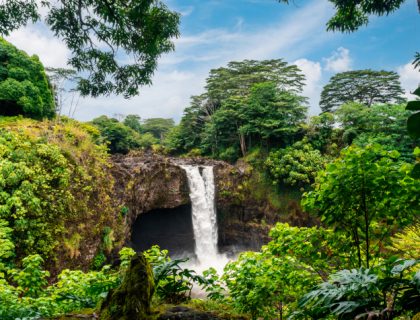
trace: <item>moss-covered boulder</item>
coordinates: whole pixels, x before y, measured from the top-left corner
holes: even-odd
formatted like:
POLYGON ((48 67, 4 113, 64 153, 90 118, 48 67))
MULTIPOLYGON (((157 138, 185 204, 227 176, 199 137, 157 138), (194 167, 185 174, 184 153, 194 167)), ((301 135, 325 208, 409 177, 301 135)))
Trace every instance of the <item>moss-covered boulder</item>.
POLYGON ((109 293, 107 298, 101 306, 100 320, 138 320, 149 319, 151 312, 150 304, 154 290, 154 284, 152 271, 150 266, 143 254, 137 254, 133 258, 121 285, 117 288, 109 293))

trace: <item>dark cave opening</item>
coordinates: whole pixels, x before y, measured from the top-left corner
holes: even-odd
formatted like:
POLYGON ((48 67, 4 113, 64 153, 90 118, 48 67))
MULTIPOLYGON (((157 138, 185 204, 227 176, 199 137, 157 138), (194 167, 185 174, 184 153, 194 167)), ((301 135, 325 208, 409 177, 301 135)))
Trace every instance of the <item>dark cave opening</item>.
POLYGON ((139 252, 149 249, 152 245, 159 245, 161 249, 165 249, 169 251, 169 255, 173 257, 180 256, 190 256, 194 254, 195 243, 194 236, 191 212, 191 205, 190 204, 168 209, 155 209, 140 215, 136 220, 132 228, 131 242, 133 249, 139 252))

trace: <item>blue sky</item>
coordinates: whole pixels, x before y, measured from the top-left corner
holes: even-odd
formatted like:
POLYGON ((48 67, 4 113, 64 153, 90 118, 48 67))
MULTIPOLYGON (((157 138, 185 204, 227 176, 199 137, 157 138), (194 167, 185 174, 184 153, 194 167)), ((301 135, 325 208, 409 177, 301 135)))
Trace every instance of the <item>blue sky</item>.
MULTIPOLYGON (((139 114, 142 118, 155 117, 171 117, 178 121, 182 115, 182 111, 188 104, 190 96, 202 93, 206 78, 210 69, 223 66, 230 61, 248 59, 263 59, 282 58, 299 66, 307 77, 307 84, 303 93, 310 98, 309 114, 317 114, 319 110, 318 104, 320 92, 331 76, 338 72, 368 68, 375 69, 394 70, 400 74, 403 87, 407 90, 413 90, 420 82, 420 72, 413 70, 411 63, 415 52, 420 50, 420 15, 417 9, 417 0, 408 0, 397 12, 385 17, 372 17, 368 26, 362 28, 357 32, 349 34, 326 32, 325 24, 335 11, 327 0, 296 0, 290 5, 280 4, 274 0, 166 0, 167 5, 182 14, 181 25, 181 37, 175 40, 176 51, 162 57, 154 77, 154 86, 142 88, 139 96, 128 100, 118 97, 86 98, 78 100, 77 108, 73 115, 80 120, 89 120, 102 114, 111 116, 115 114, 139 114)), ((7 39, 30 54, 38 54, 46 66, 64 66, 69 53, 64 45, 49 32, 42 24, 36 24, 16 31, 7 39)), ((70 98, 63 113, 68 113, 70 98)))

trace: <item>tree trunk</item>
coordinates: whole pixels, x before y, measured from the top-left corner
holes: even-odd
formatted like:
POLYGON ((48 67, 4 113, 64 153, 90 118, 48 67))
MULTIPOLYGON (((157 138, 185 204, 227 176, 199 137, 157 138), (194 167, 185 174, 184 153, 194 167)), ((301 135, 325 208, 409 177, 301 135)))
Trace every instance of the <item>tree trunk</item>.
POLYGON ((246 143, 244 135, 240 133, 237 134, 239 134, 239 138, 241 150, 243 156, 247 155, 246 154, 246 143))
POLYGON ((362 198, 362 208, 364 216, 364 220, 365 224, 364 229, 365 236, 366 254, 366 267, 369 268, 369 259, 370 261, 369 249, 370 245, 369 240, 369 217, 367 205, 366 194, 365 183, 366 183, 365 179, 366 179, 363 169, 363 173, 362 198))

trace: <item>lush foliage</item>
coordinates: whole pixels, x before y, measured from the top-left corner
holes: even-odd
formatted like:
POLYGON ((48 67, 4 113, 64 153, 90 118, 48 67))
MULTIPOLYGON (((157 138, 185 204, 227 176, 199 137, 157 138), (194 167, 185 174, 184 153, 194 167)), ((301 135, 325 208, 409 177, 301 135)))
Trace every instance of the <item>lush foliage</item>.
POLYGON ((367 109, 364 105, 357 103, 349 103, 341 106, 336 112, 337 120, 343 130, 343 139, 345 143, 349 144, 353 143, 359 146, 365 146, 372 143, 381 144, 387 151, 397 150, 401 155, 401 159, 410 162, 413 160, 412 152, 414 144, 414 139, 408 133, 406 129, 407 118, 410 116, 410 111, 406 111, 404 105, 373 105, 367 109))
POLYGON ((300 130, 300 126, 304 121, 306 113, 305 99, 299 95, 302 89, 304 77, 295 65, 289 65, 281 60, 272 60, 254 61, 246 60, 241 62, 231 62, 225 67, 211 70, 207 81, 206 92, 199 96, 192 97, 190 107, 186 108, 183 117, 179 126, 171 131, 166 142, 167 146, 174 151, 188 151, 197 147, 202 155, 209 155, 231 161, 236 160, 240 154, 246 155, 249 150, 258 146, 269 147, 273 145, 288 146, 300 130))
POLYGON ((104 227, 112 227, 118 232, 120 227, 116 220, 114 205, 110 196, 113 181, 108 170, 107 156, 104 147, 97 146, 93 141, 98 132, 92 127, 73 121, 63 119, 63 124, 53 126, 51 122, 37 122, 21 119, 3 119, 0 123, 0 219, 7 222, 11 241, 14 243, 16 257, 22 257, 36 253, 49 260, 50 267, 56 265, 54 261, 57 256, 62 255, 71 259, 67 263, 71 265, 71 260, 80 257, 84 248, 92 242, 101 241, 104 227))
POLYGON ((39 119, 46 118, 52 118, 55 113, 55 105, 52 90, 49 83, 43 66, 40 62, 37 56, 30 57, 24 52, 19 50, 11 44, 0 37, 0 115, 12 116, 21 114, 30 117, 39 119))
POLYGON ((96 126, 99 130, 104 142, 108 144, 109 150, 112 154, 118 153, 127 154, 130 150, 141 149, 149 149, 160 141, 151 134, 152 133, 147 132, 143 134, 137 131, 145 132, 144 127, 132 115, 127 117, 123 123, 114 118, 109 118, 104 115, 92 120, 92 124, 96 126))
POLYGON ((308 186, 313 183, 318 172, 323 169, 327 160, 325 156, 322 156, 320 151, 316 150, 306 141, 299 141, 289 147, 275 151, 270 153, 265 162, 265 164, 271 174, 274 184, 284 184, 292 186, 303 187, 308 186))
POLYGON ((68 64, 83 75, 78 82, 78 88, 82 94, 95 96, 112 93, 123 94, 128 97, 137 95, 139 86, 151 83, 151 78, 157 65, 157 60, 162 54, 173 50, 172 38, 178 36, 179 15, 171 11, 160 1, 99 1, 91 0, 69 1, 55 1, 45 0, 40 2, 35 0, 26 1, 16 0, 9 0, 0 4, 0 35, 9 35, 11 31, 26 25, 31 21, 35 22, 41 19, 41 10, 47 10, 45 21, 55 35, 63 40, 72 53, 68 64), (128 55, 133 63, 127 63, 130 59, 121 58, 122 54, 128 55))
POLYGON ((113 270, 108 266, 103 267, 100 271, 92 271, 87 273, 77 270, 73 271, 66 269, 59 274, 55 283, 48 285, 47 280, 49 273, 42 270, 43 259, 38 255, 33 255, 25 257, 22 261, 22 269, 9 269, 8 272, 13 281, 8 281, 6 277, 0 275, 0 317, 5 320, 26 319, 36 319, 63 315, 70 312, 76 312, 88 308, 95 308, 102 299, 106 297, 110 289, 114 288, 120 284, 131 258, 135 253, 130 248, 123 248, 120 252, 120 258, 121 262, 119 270, 113 270))
POLYGON ((304 195, 303 203, 305 208, 316 213, 324 223, 346 233, 352 240, 358 252, 359 266, 365 265, 369 268, 372 256, 377 258, 387 235, 395 229, 412 223, 419 209, 420 181, 414 179, 409 176, 412 165, 398 161, 399 153, 395 151, 386 151, 378 145, 369 145, 363 148, 352 146, 342 151, 340 158, 327 165, 325 171, 321 171, 317 177, 314 190, 304 195))
POLYGON ((416 273, 409 271, 420 260, 399 260, 389 262, 381 268, 343 270, 331 275, 329 281, 322 283, 314 290, 305 295, 300 302, 300 306, 305 310, 295 315, 309 316, 314 319, 330 319, 330 314, 344 320, 361 319, 376 319, 391 320, 404 313, 412 312, 416 313, 420 311, 419 301, 420 297, 420 270, 416 273))
POLYGON ((164 301, 170 303, 179 303, 191 299, 191 293, 194 283, 201 285, 205 285, 207 282, 205 278, 195 273, 195 271, 182 267, 181 264, 187 262, 189 259, 178 259, 172 260, 168 255, 168 250, 160 250, 159 246, 154 246, 143 253, 151 265, 152 265, 157 296, 164 301))
POLYGON ((143 121, 142 126, 142 132, 151 134, 154 138, 160 140, 158 141, 163 141, 168 132, 173 128, 175 124, 173 119, 169 118, 170 119, 160 118, 148 118, 143 121))
POLYGON ((413 225, 408 226, 404 228, 401 232, 396 233, 391 239, 391 243, 390 247, 391 251, 401 257, 403 257, 406 259, 415 259, 420 257, 420 223, 418 222, 413 225))
MULTIPOLYGON (((412 114, 411 114, 407 121, 407 128, 410 135, 418 141, 420 138, 420 130, 419 132, 420 124, 420 103, 417 99, 417 101, 409 101, 407 105, 406 109, 410 111, 416 111, 412 114)), ((412 175, 417 178, 420 178, 420 147, 418 144, 413 154, 417 157, 417 161, 414 168, 413 167, 412 175)), ((413 94, 420 97, 420 87, 418 87, 413 94)))
POLYGON ((251 314, 252 318, 262 317, 266 319, 281 318, 296 310, 298 299, 315 284, 327 279, 329 273, 351 265, 351 249, 346 238, 336 234, 331 230, 320 228, 300 228, 278 223, 271 231, 270 235, 273 240, 267 245, 262 248, 261 252, 246 252, 241 254, 237 260, 228 264, 225 268, 225 273, 222 278, 228 290, 228 299, 238 311, 251 314))
POLYGON ((360 70, 338 73, 332 77, 321 93, 321 97, 320 106, 322 111, 327 112, 333 111, 342 105, 348 102, 357 102, 369 107, 374 104, 379 103, 401 103, 405 101, 402 96, 404 92, 399 81, 399 76, 396 72, 390 71, 377 71, 369 70, 360 70))
MULTIPOLYGON (((334 15, 327 23, 327 29, 331 31, 353 32, 357 30, 362 26, 368 24, 369 16, 374 15, 380 16, 389 14, 400 8, 405 0, 392 0, 390 1, 386 0, 382 1, 372 0, 329 0, 334 6, 336 10, 334 15)), ((291 0, 277 0, 281 2, 288 4, 291 0)), ((420 10, 420 3, 419 8, 420 10)))

